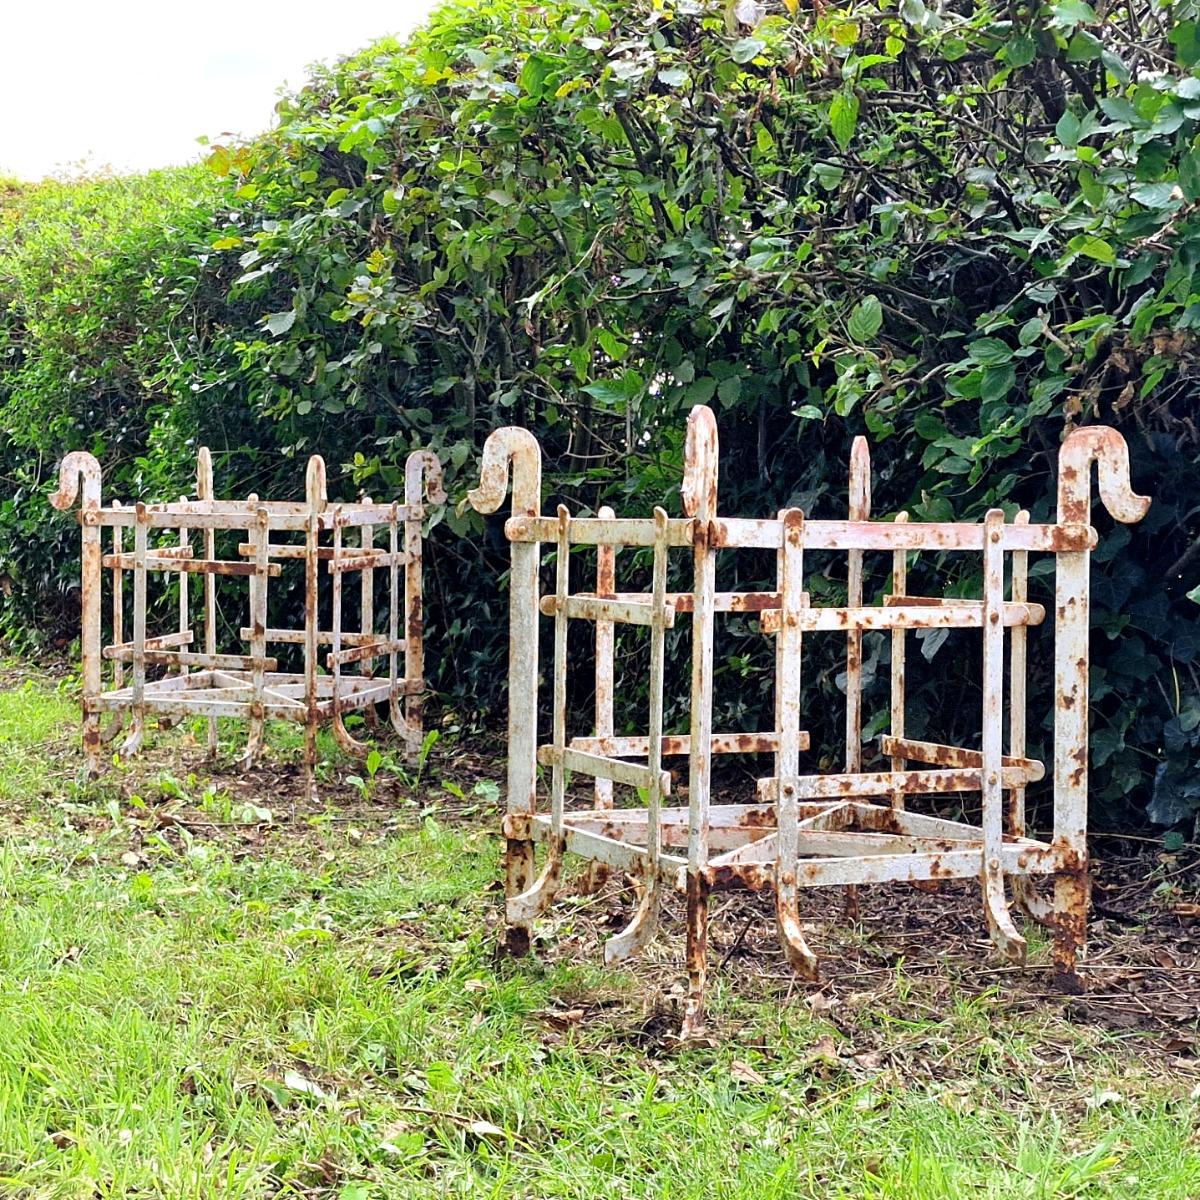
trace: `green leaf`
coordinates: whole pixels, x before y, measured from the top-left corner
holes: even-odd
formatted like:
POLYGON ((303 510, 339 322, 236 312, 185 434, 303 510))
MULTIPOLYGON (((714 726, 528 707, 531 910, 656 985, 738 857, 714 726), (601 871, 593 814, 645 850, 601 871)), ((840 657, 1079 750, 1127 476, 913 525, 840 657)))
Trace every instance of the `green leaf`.
POLYGON ((1066 111, 1059 119, 1055 127, 1055 133, 1061 143, 1066 147, 1074 147, 1078 145, 1082 126, 1080 120, 1072 112, 1066 111))
POLYGON ((1026 34, 1022 34, 1009 41, 1005 46, 1002 52, 1005 61, 1013 68, 1021 68, 1030 64, 1036 56, 1037 47, 1033 38, 1026 34))
POLYGON ((843 151, 847 149, 854 135, 858 119, 860 103, 858 97, 853 92, 838 92, 831 103, 829 116, 831 131, 838 145, 843 151))
POLYGON ((623 359, 629 348, 628 344, 607 329, 600 329, 596 336, 601 347, 608 356, 615 360, 623 359))
POLYGON ((658 71, 657 78, 665 87, 678 88, 684 86, 688 81, 689 77, 687 71, 681 68, 669 68, 658 71))
POLYGON ((550 59, 535 54, 528 57, 521 71, 519 80, 521 89, 535 99, 542 99, 545 83, 554 65, 550 59))
POLYGON ((848 333, 852 341, 860 345, 870 342, 881 329, 883 317, 882 308, 878 297, 868 296, 858 303, 850 315, 847 325, 848 333))
POLYGON ((1073 252, 1106 264, 1114 263, 1116 258, 1115 251, 1110 243, 1097 235, 1083 234, 1072 238, 1068 243, 1068 249, 1073 252))
POLYGON ((268 331, 277 337, 286 333, 293 327, 297 315, 295 310, 285 310, 268 315, 265 319, 265 325, 268 331))
POLYGON ((816 163, 813 168, 813 172, 820 187, 828 191, 836 190, 843 181, 845 173, 843 168, 839 165, 824 163, 816 163))
POLYGON ((1090 4, 1083 0, 1061 0, 1050 7, 1053 17, 1052 23, 1064 28, 1072 28, 1077 25, 1084 24, 1094 24, 1097 20, 1097 14, 1090 4))
POLYGON ((802 420, 819 420, 823 419, 823 414, 819 408, 811 404, 800 405, 794 412, 793 415, 802 420))
POLYGON ((717 390, 717 394, 723 406, 729 407, 737 402, 741 394, 741 378, 737 375, 731 375, 720 381, 717 390))
POLYGON ((505 207, 509 207, 516 203, 514 196, 509 192, 503 189, 492 189, 485 193, 486 197, 495 203, 505 207))
POLYGON ((732 48, 731 54, 734 62, 743 65, 750 62, 765 50, 765 42, 758 38, 748 37, 737 41, 732 48))
POLYGON ((1016 381, 1015 368, 1011 365, 987 367, 983 371, 980 388, 980 399, 985 402, 991 402, 1003 399, 1014 388, 1016 381))
POLYGON ((1013 351, 1011 347, 1001 339, 993 337, 984 337, 976 340, 968 346, 968 356, 971 361, 982 366, 996 366, 1006 364, 1012 359, 1013 351))
POLYGON ((1178 172, 1179 184, 1185 198, 1189 201, 1200 199, 1200 153, 1193 149, 1188 151, 1179 161, 1178 172))

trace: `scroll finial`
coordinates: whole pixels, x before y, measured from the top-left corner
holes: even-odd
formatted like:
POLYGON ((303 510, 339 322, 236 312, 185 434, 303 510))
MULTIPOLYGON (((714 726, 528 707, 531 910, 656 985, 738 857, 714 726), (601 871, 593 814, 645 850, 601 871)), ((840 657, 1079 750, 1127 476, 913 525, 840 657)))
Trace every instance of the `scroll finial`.
POLYGON ((702 520, 711 520, 716 514, 718 477, 718 437, 716 421, 711 409, 704 405, 697 405, 689 413, 685 445, 684 475, 681 491, 684 511, 689 516, 697 516, 702 520))
POLYGON ((1059 455, 1058 522, 1085 523, 1089 520, 1091 501, 1091 462, 1097 463, 1100 495, 1105 507, 1116 520, 1125 523, 1136 523, 1146 515, 1151 502, 1149 498, 1137 494, 1132 490, 1129 453, 1126 441, 1118 431, 1108 426, 1091 426, 1074 429, 1062 444, 1059 455))
POLYGON ((73 451, 64 456, 59 469, 59 488, 50 497, 51 506, 61 511, 69 509, 74 503, 82 488, 81 508, 99 508, 101 503, 101 468, 97 458, 85 451, 73 451))
POLYGON ((405 471, 405 501, 407 505, 415 506, 420 504, 423 486, 428 499, 431 503, 441 503, 447 499, 443 487, 443 474, 442 465, 436 454, 429 450, 418 450, 409 454, 406 460, 405 471))
POLYGON ((493 431, 486 440, 483 451, 479 486, 467 493, 467 500, 476 511, 486 514, 494 512, 500 507, 508 491, 510 462, 512 470, 513 514, 533 517, 539 514, 541 502, 541 450, 534 435, 524 428, 509 426, 493 431))

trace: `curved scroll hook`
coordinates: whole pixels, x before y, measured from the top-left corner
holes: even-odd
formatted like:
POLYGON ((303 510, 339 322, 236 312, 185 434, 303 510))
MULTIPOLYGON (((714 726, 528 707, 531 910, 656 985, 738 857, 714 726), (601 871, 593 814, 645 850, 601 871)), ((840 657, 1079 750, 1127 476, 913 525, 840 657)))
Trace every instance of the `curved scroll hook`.
POLYGON ((327 505, 326 476, 326 467, 323 457, 319 455, 313 455, 309 458, 306 470, 306 498, 310 506, 322 511, 327 505))
POLYGON ((197 453, 197 467, 196 476, 197 496, 198 500, 210 500, 214 499, 213 484, 213 470, 211 452, 207 446, 201 446, 197 453))
POLYGON ((493 431, 484 444, 479 486, 467 492, 467 500, 476 511, 485 514, 495 512, 503 502, 508 489, 509 464, 512 464, 513 515, 538 516, 541 503, 541 450, 534 435, 524 428, 509 426, 493 431))
POLYGON ((97 458, 85 451, 69 452, 62 460, 59 469, 59 488, 50 497, 51 506, 61 511, 68 510, 74 503, 82 488, 81 508, 99 508, 101 503, 101 468, 97 458))
POLYGON ((697 516, 702 520, 709 520, 715 517, 717 502, 718 468, 718 437, 716 420, 711 409, 704 405, 696 405, 689 413, 685 445, 684 476, 681 491, 684 511, 689 516, 697 516))
POLYGON ((1091 503, 1091 462, 1097 463, 1100 495, 1106 508, 1115 519, 1123 523, 1137 523, 1147 514, 1151 500, 1132 491, 1129 453, 1126 441, 1117 430, 1106 426, 1093 426, 1074 429, 1061 446, 1059 455, 1058 522, 1086 523, 1089 519, 1091 503))
POLYGON ((429 450, 418 450, 409 454, 406 460, 405 471, 405 504, 412 506, 420 505, 423 485, 428 500, 433 503, 442 503, 447 499, 443 487, 443 476, 442 465, 436 454, 429 450))

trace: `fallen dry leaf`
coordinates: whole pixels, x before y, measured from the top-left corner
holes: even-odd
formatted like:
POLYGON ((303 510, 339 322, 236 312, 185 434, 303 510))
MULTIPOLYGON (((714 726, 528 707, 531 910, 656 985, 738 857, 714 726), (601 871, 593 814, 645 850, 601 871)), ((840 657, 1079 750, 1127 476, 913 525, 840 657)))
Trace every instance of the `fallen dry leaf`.
POLYGON ((766 1082, 763 1076, 749 1064, 741 1060, 734 1060, 730 1067, 730 1077, 736 1081, 757 1085, 762 1085, 766 1082))

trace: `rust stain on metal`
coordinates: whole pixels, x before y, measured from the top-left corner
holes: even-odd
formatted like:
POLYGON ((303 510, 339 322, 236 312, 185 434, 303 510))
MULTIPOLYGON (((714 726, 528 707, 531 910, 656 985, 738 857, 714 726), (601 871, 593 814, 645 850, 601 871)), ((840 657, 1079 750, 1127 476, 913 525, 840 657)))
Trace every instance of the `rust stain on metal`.
POLYGON ((1076 430, 1061 447, 1057 520, 1033 525, 1025 512, 1009 523, 998 508, 978 523, 871 520, 867 443, 857 438, 852 451, 848 520, 821 521, 787 509, 766 520, 719 516, 717 422, 701 405, 688 416, 682 493, 685 519, 617 517, 609 508, 592 517, 541 513, 540 450, 529 432, 509 427, 489 436, 473 504, 484 513, 498 509, 513 478, 513 512, 504 529, 511 543, 508 815, 505 822, 508 946, 527 949, 531 923, 561 884, 565 851, 588 859, 591 880, 614 868, 637 877, 642 894, 634 921, 606 946, 606 959, 617 960, 645 945, 658 917, 657 893, 667 878, 686 893, 686 1037, 703 1029, 709 893, 734 888, 774 892, 779 938, 789 961, 807 978, 816 977, 817 961, 800 930, 799 895, 805 887, 844 885, 853 918, 861 884, 900 882, 935 890, 943 879, 979 879, 984 911, 997 949, 1019 960, 1025 947, 1010 914, 1006 882, 1021 909, 1053 930, 1055 968, 1064 986, 1071 986, 1086 930, 1087 642, 1091 467, 1098 464, 1102 502, 1119 521, 1140 520, 1148 502, 1131 492, 1126 445, 1112 429, 1076 430), (905 638, 911 629, 975 630, 985 651, 979 749, 912 739, 905 731, 905 638), (1048 768, 1025 755, 1027 631, 1046 620, 1046 609, 1028 597, 1029 553, 1055 554, 1054 837, 1047 842, 1027 835, 1024 790, 1048 768), (714 734, 713 630, 718 614, 758 612, 764 633, 776 637, 774 729, 714 734), (828 633, 846 638, 845 769, 835 774, 801 774, 799 753, 810 745, 802 720, 803 637, 828 633), (618 623, 651 640, 650 706, 644 735, 614 735, 613 637, 618 623), (891 639, 891 730, 879 740, 890 770, 864 770, 861 695, 865 639, 879 632, 891 639), (979 599, 910 596, 906 585, 911 555, 945 550, 980 555, 986 587, 979 599), (566 738, 567 622, 592 620, 597 654, 592 736, 566 738), (663 630, 683 613, 691 614, 689 728, 686 734, 663 733, 663 630), (710 793, 713 754, 772 754, 772 773, 758 781, 757 804, 714 804, 710 793), (777 552, 777 582, 773 592, 717 592, 716 555, 764 549, 777 552), (846 604, 816 607, 804 589, 804 556, 811 549, 847 556, 846 604), (538 612, 554 620, 553 741, 538 748, 538 612), (651 593, 619 592, 613 564, 621 547, 654 548, 655 574, 651 593), (979 825, 914 812, 915 797, 971 792, 981 798, 979 825), (875 551, 890 555, 891 589, 879 604, 865 601, 864 557, 875 551), (664 755, 688 756, 687 807, 668 808, 664 755), (594 781, 591 809, 574 809, 565 802, 565 765, 594 781), (672 552, 691 557, 691 591, 665 592, 666 561, 672 552), (571 591, 568 564, 586 550, 595 554, 594 591, 571 591), (554 540, 558 567, 554 594, 539 594, 540 545, 554 540), (537 811, 536 762, 550 766, 550 813, 537 811), (548 841, 547 866, 534 878, 534 841, 548 841), (1054 901, 1043 900, 1033 885, 1039 874, 1054 879, 1054 901))
POLYGON ((65 510, 81 499, 82 553, 81 565, 84 750, 89 774, 100 771, 100 712, 113 713, 106 737, 112 739, 127 715, 132 723, 119 752, 126 757, 141 748, 147 715, 165 722, 196 716, 207 717, 209 753, 216 749, 216 721, 223 716, 247 719, 250 725, 244 763, 249 766, 261 749, 266 719, 294 720, 305 726, 305 763, 309 789, 315 790, 316 727, 329 720, 343 746, 362 754, 366 749, 346 732, 342 717, 351 711, 373 714, 376 704, 387 703, 411 754, 420 749, 423 676, 421 603, 422 487, 432 502, 444 501, 439 460, 428 451, 417 451, 407 459, 405 503, 329 505, 324 460, 313 455, 306 469, 306 499, 303 503, 260 500, 255 494, 236 501, 215 499, 211 455, 203 446, 197 454, 197 498, 165 503, 101 504, 101 466, 92 455, 74 451, 62 460, 53 506, 65 510), (302 629, 273 629, 268 622, 268 590, 290 562, 297 562, 306 582, 302 629), (239 633, 250 653, 218 652, 218 581, 244 579, 246 620, 239 633), (155 571, 179 576, 178 633, 153 634, 146 629, 151 610, 147 577, 155 571), (361 575, 361 629, 351 633, 341 630, 342 577, 356 571, 361 575), (388 569, 389 633, 375 633, 374 570, 388 569), (267 650, 272 641, 303 646, 303 670, 283 673, 267 650), (101 598, 104 570, 112 574, 111 644, 102 644, 101 598), (333 629, 318 629, 322 561, 333 597, 333 629), (236 559, 217 558, 215 537, 220 530, 243 534, 236 559), (124 574, 133 574, 132 637, 126 635, 124 574), (203 578, 203 602, 193 615, 187 579, 196 573, 203 578), (320 644, 331 645, 330 676, 318 674, 317 651, 320 644), (176 545, 151 545, 150 531, 175 531, 176 545), (271 540, 271 533, 304 533, 303 545, 271 540), (101 553, 101 529, 112 527, 112 554, 101 553), (387 551, 372 545, 377 527, 389 531, 387 551), (103 690, 102 662, 113 661, 111 687, 103 690), (372 664, 385 657, 390 665, 386 676, 375 677, 372 664), (128 552, 122 537, 125 527, 134 528, 134 547, 128 552), (189 649, 199 639, 192 620, 201 619, 203 650, 189 649), (151 679, 146 668, 162 667, 175 672, 151 679), (332 532, 333 544, 321 546, 321 535, 332 532), (399 566, 406 568, 403 591, 398 584, 399 566), (348 664, 358 664, 357 673, 342 675, 348 664))

